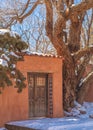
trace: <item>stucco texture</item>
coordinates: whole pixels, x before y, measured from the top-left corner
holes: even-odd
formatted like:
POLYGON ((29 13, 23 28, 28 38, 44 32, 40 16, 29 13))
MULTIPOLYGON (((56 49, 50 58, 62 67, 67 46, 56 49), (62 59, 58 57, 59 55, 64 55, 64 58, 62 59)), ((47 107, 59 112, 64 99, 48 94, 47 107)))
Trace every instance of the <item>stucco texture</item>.
MULTIPOLYGON (((62 117, 63 115, 63 110, 62 87, 62 66, 63 62, 62 58, 50 57, 37 56, 33 55, 34 56, 25 55, 24 57, 24 61, 21 61, 17 63, 17 66, 27 79, 27 72, 31 72, 48 73, 52 73, 53 75, 53 117, 62 117)), ((28 96, 28 84, 26 79, 26 81, 27 87, 19 94, 17 93, 17 89, 12 86, 10 87, 6 87, 2 94, 0 96, 0 126, 2 126, 7 122, 17 120, 24 120, 28 119, 29 115, 28 116, 29 111, 28 96)))

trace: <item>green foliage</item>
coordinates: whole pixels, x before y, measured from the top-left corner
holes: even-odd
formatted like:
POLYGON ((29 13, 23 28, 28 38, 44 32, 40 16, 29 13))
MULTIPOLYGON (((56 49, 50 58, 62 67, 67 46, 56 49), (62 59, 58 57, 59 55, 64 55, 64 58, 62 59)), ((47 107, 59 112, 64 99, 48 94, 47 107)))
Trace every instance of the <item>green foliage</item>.
POLYGON ((15 51, 20 51, 28 48, 28 46, 25 42, 21 40, 21 39, 17 34, 15 37, 10 35, 9 33, 5 33, 3 36, 1 33, 0 38, 0 48, 5 49, 9 51, 12 51, 10 50, 17 52, 15 51))
POLYGON ((22 92, 22 89, 26 87, 26 84, 24 82, 26 78, 24 77, 22 73, 18 70, 15 71, 17 72, 16 79, 16 86, 14 87, 18 87, 18 91, 16 92, 20 92, 18 93, 22 92))
POLYGON ((6 33, 4 34, 0 34, 0 61, 1 59, 0 64, 0 93, 2 93, 3 89, 7 86, 13 86, 14 84, 11 82, 15 82, 15 87, 18 88, 17 91, 17 92, 21 92, 23 88, 25 88, 26 87, 25 82, 25 78, 23 74, 16 68, 16 63, 21 59, 23 59, 23 57, 19 55, 21 52, 23 50, 28 48, 28 46, 25 42, 21 40, 21 38, 17 35, 15 34, 13 37, 10 33, 6 33))

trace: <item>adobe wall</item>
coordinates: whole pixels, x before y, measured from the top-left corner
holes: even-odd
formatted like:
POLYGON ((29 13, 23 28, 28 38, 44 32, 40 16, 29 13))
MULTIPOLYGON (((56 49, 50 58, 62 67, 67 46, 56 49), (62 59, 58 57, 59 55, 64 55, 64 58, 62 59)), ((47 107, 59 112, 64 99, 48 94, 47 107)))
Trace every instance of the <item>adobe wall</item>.
MULTIPOLYGON (((89 82, 88 88, 87 86, 88 89, 86 94, 85 97, 84 101, 91 102, 93 102, 93 82, 92 80, 90 84, 89 82)), ((85 75, 83 76, 85 76, 89 73, 93 71, 93 65, 92 64, 88 64, 86 68, 85 75)))
POLYGON ((27 119, 28 117, 28 112, 27 114, 28 108, 28 104, 27 100, 28 100, 27 88, 20 94, 17 93, 15 88, 9 87, 8 87, 2 92, 4 93, 0 95, 0 126, 1 126, 5 123, 12 120, 14 121, 15 120, 20 120, 27 119))
MULTIPOLYGON (((18 62, 17 66, 25 76, 27 79, 27 72, 38 72, 53 73, 53 117, 62 117, 63 115, 63 110, 62 87, 62 59, 60 58, 55 58, 39 56, 30 56, 26 55, 28 56, 24 56, 24 61, 22 61, 18 62)), ((25 88, 21 94, 18 94, 16 88, 11 87, 7 87, 0 96, 0 126, 3 126, 4 123, 11 121, 17 120, 21 120, 28 119, 28 113, 29 109, 28 100, 28 87, 25 88)), ((26 83, 27 85, 27 81, 26 79, 26 83)))
POLYGON ((89 84, 88 90, 85 96, 85 97, 84 101, 89 102, 93 102, 93 82, 89 84))

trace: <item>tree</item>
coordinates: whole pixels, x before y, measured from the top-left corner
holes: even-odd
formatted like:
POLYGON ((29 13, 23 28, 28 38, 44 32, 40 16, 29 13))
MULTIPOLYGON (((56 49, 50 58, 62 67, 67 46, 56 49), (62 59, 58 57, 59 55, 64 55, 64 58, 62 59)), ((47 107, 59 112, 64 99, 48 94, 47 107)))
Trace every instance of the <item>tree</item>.
POLYGON ((17 69, 16 65, 17 61, 19 61, 23 59, 23 58, 24 57, 20 56, 20 52, 28 47, 26 43, 23 41, 21 39, 17 34, 9 31, 10 30, 0 29, 0 93, 2 93, 3 89, 7 86, 9 86, 14 85, 13 82, 15 82, 15 83, 15 87, 19 89, 16 91, 21 92, 22 90, 22 89, 26 87, 25 82, 24 84, 25 78, 21 72, 17 69))
POLYGON ((43 10, 46 8, 41 7, 39 11, 37 12, 39 13, 35 13, 31 16, 25 20, 24 20, 22 24, 17 23, 17 24, 12 26, 11 29, 12 30, 19 33, 19 34, 23 40, 27 43, 28 43, 28 47, 29 51, 42 53, 45 54, 45 53, 50 54, 56 54, 56 50, 55 49, 48 38, 45 33, 45 18, 43 14, 45 14, 42 12, 46 12, 43 10))
MULTIPOLYGON (((16 15, 13 9, 10 10, 11 14, 12 14, 6 25, 9 26, 9 23, 13 24, 18 21, 21 23, 29 16, 30 16, 39 4, 43 4, 45 5, 46 13, 46 27, 45 25, 46 30, 46 34, 51 42, 57 50, 57 54, 62 56, 64 57, 63 74, 63 93, 64 99, 63 97, 64 103, 64 110, 68 110, 69 107, 73 107, 74 103, 74 100, 78 100, 81 104, 84 98, 84 94, 81 92, 85 93, 88 85, 91 81, 93 76, 93 72, 88 75, 82 80, 81 80, 84 74, 86 66, 89 62, 91 56, 93 52, 93 47, 89 46, 88 42, 82 41, 82 36, 89 36, 89 32, 90 26, 87 25, 87 31, 85 31, 84 26, 84 21, 88 21, 86 15, 89 14, 91 20, 92 16, 93 0, 81 0, 77 4, 75 0, 27 0, 27 2, 23 4, 21 2, 21 7, 17 7, 16 10, 16 15), (86 11, 89 10, 88 12, 86 11), (84 35, 81 34, 83 33, 84 35)), ((3 19, 6 19, 3 14, 3 19)), ((88 39, 85 40, 89 41, 88 39)))

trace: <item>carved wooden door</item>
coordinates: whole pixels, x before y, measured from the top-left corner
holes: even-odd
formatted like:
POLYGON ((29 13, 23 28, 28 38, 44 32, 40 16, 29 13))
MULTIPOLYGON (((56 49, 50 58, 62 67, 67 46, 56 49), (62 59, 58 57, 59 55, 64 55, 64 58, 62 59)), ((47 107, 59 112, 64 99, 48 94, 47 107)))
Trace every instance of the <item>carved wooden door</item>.
POLYGON ((46 92, 47 88, 46 90, 47 86, 46 88, 47 79, 47 75, 45 74, 33 73, 35 74, 29 73, 28 74, 28 79, 29 93, 29 117, 37 117, 46 116, 46 97, 47 97, 46 92))

